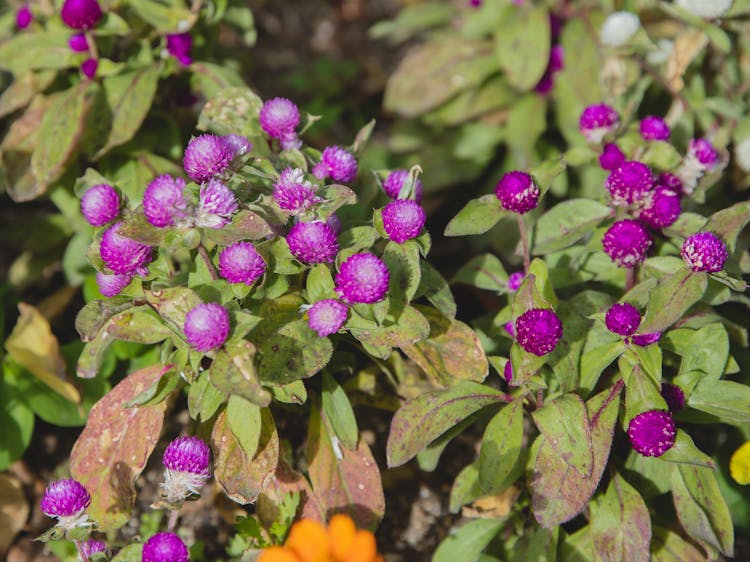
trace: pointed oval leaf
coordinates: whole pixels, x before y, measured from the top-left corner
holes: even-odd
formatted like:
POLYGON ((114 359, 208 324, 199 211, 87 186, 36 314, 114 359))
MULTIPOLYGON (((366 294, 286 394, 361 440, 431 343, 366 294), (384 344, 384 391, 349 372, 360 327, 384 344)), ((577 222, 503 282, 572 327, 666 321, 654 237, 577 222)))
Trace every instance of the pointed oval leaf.
POLYGON ((708 284, 707 275, 703 272, 694 272, 686 268, 683 268, 662 279, 655 289, 651 292, 647 312, 638 332, 644 334, 663 331, 682 318, 692 305, 699 301, 704 294, 708 284))
POLYGON ((444 236, 459 236, 483 234, 488 231, 498 223, 508 212, 500 204, 497 198, 494 194, 488 194, 475 199, 470 200, 448 224, 445 229, 444 236))
POLYGON ((498 484, 503 482, 513 468, 521 452, 523 436, 523 409, 521 400, 517 400, 501 409, 486 427, 482 440, 478 464, 480 487, 489 493, 494 492, 498 484))
POLYGON ((591 199, 570 199, 555 206, 542 215, 534 226, 532 233, 532 253, 537 254, 546 254, 567 248, 591 232, 605 219, 611 215, 611 208, 591 199))

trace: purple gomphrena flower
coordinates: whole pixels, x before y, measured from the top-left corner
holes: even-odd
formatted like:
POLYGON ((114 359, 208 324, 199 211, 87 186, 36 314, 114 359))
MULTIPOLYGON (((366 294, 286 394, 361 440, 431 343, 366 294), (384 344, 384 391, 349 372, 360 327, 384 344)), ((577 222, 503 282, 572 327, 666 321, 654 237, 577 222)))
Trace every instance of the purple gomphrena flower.
POLYGON ((70 49, 75 52, 86 52, 89 50, 89 46, 88 41, 84 33, 80 32, 81 33, 77 33, 70 37, 68 44, 70 49))
POLYGON ((166 48, 168 53, 174 57, 184 66, 189 66, 192 61, 190 55, 193 40, 189 33, 185 32, 186 33, 172 34, 168 34, 166 37, 166 48))
POLYGON ((688 152, 688 158, 694 158, 702 166, 704 170, 708 169, 714 166, 718 159, 718 154, 710 141, 705 138, 701 138, 691 140, 688 152))
POLYGON ((180 437, 170 442, 163 456, 163 463, 165 467, 163 488, 165 499, 169 502, 178 502, 183 500, 191 494, 199 494, 210 474, 209 470, 210 450, 208 445, 198 437, 190 436, 186 437, 180 437))
POLYGON ((606 188, 610 194, 614 205, 621 206, 628 205, 642 201, 645 196, 654 186, 655 179, 649 167, 642 163, 637 161, 626 161, 618 168, 610 173, 605 183, 606 188))
POLYGON ((148 271, 145 266, 152 260, 152 250, 150 246, 142 244, 118 233, 122 223, 118 221, 104 232, 100 241, 100 256, 109 269, 116 274, 123 274, 136 273, 140 275, 146 275, 148 271))
POLYGON ((333 262, 339 249, 337 238, 333 228, 325 222, 319 221, 312 222, 300 222, 292 226, 286 238, 291 252, 295 258, 304 263, 308 264, 333 262))
POLYGON ((183 329, 188 343, 199 352, 208 352, 221 346, 225 342, 229 332, 229 314, 226 308, 216 303, 204 303, 196 306, 187 313, 183 329))
POLYGON ((657 186, 654 192, 648 195, 646 205, 639 213, 638 218, 647 225, 655 229, 661 229, 671 226, 676 221, 680 214, 681 210, 680 199, 678 194, 671 190, 660 186, 657 186))
POLYGON ((223 249, 220 254, 219 259, 219 272, 222 277, 232 283, 244 283, 250 286, 265 273, 266 265, 261 255, 256 250, 252 243, 248 242, 239 242, 223 249))
POLYGON ((633 267, 644 260, 647 252, 652 243, 652 238, 644 226, 637 221, 628 219, 616 222, 605 233, 602 241, 604 250, 619 267, 633 267))
MULTIPOLYGON (((404 169, 398 169, 390 172, 383 183, 383 187, 386 195, 392 199, 398 199, 402 187, 409 175, 409 171, 404 169)), ((421 202, 423 194, 423 185, 421 181, 417 179, 414 186, 413 198, 417 203, 421 202)))
POLYGON ((270 137, 282 140, 296 134, 295 131, 300 122, 300 114, 296 105, 291 100, 284 98, 279 97, 266 101, 263 105, 259 114, 259 119, 261 127, 270 137))
POLYGON ((92 226, 102 226, 114 220, 119 214, 121 202, 118 192, 111 186, 107 184, 97 184, 88 189, 83 195, 81 201, 81 210, 84 217, 92 226))
POLYGON ((123 289, 129 285, 133 278, 133 273, 119 274, 107 274, 99 272, 96 275, 96 280, 100 293, 104 296, 110 298, 119 294, 123 289))
POLYGON ((656 182, 656 187, 661 186, 666 188, 674 192, 679 195, 682 195, 684 192, 684 187, 680 178, 676 175, 672 173, 668 172, 663 172, 657 177, 656 182))
POLYGON ((507 383, 511 383, 513 378, 513 370, 512 365, 510 359, 505 363, 503 375, 507 383))
POLYGON ((624 154, 615 143, 607 143, 603 148, 603 150, 599 157, 599 162, 603 170, 613 171, 619 168, 624 163, 626 158, 624 154))
POLYGON ((278 180, 274 185, 273 198, 282 210, 288 211, 291 215, 298 215, 303 213, 309 209, 319 201, 315 194, 316 186, 304 178, 304 172, 298 168, 287 168, 282 171, 278 180))
POLYGON ((91 79, 95 76, 98 68, 98 60, 95 58, 87 58, 81 65, 81 71, 87 79, 91 79))
POLYGON ((511 274, 508 278, 506 285, 509 291, 515 292, 519 289, 525 277, 524 272, 520 271, 511 274))
POLYGON ((234 159, 249 152, 252 148, 252 143, 245 137, 241 135, 231 134, 224 137, 226 142, 230 147, 234 159))
POLYGON ((33 15, 27 3, 16 12, 16 26, 20 29, 26 29, 30 25, 33 20, 33 15))
POLYGON ((639 414, 631 420, 627 430, 629 439, 634 450, 643 456, 652 457, 660 457, 674 445, 676 434, 675 424, 669 413, 657 410, 650 410, 639 414))
POLYGON ((661 332, 652 332, 654 333, 640 334, 634 334, 631 339, 633 343, 641 347, 645 347, 659 341, 661 336, 661 332))
POLYGON ((184 198, 185 181, 180 178, 174 178, 168 174, 164 174, 153 179, 144 191, 142 204, 145 216, 149 223, 158 228, 173 226, 187 216, 187 204, 184 198))
POLYGON ((579 129, 589 142, 596 143, 600 143, 605 136, 615 131, 619 125, 619 116, 616 110, 610 106, 605 104, 595 104, 585 108, 581 115, 579 122, 579 129))
POLYGON ((527 311, 518 317, 515 322, 516 337, 519 344, 524 350, 538 356, 543 356, 553 351, 563 334, 562 324, 559 318, 552 309, 535 308, 527 311))
POLYGON ((330 176, 334 181, 345 183, 353 181, 356 177, 357 173, 357 162, 353 154, 338 146, 328 146, 322 153, 321 160, 313 169, 313 175, 317 178, 322 180, 330 176))
POLYGON ((102 16, 102 10, 97 0, 65 0, 61 12, 61 16, 64 23, 69 27, 80 30, 86 30, 94 27, 102 16))
POLYGON ((682 410, 685 405, 685 398, 684 391, 679 386, 669 383, 664 382, 661 386, 661 394, 667 404, 668 407, 671 412, 682 410))
POLYGON ((390 278, 389 270, 384 262, 373 254, 364 252, 352 255, 341 264, 339 272, 336 277, 336 291, 347 301, 353 303, 374 303, 383 300, 387 291, 390 278))
POLYGON ((510 322, 505 323, 503 327, 510 336, 510 337, 514 339, 515 337, 515 329, 514 325, 512 321, 508 321, 510 322))
POLYGON ((190 178, 199 183, 207 180, 224 172, 231 162, 234 156, 232 149, 224 137, 208 134, 203 134, 190 140, 185 150, 183 161, 184 168, 190 178))
POLYGON ((314 303, 308 311, 308 325, 314 331, 316 331, 319 337, 326 337, 338 331, 346 321, 348 308, 346 305, 334 299, 326 299, 314 303))
POLYGON ((648 116, 640 121, 639 128, 640 133, 643 139, 648 141, 657 140, 665 141, 669 139, 671 132, 669 127, 665 120, 657 116, 648 116))
POLYGON ((397 243, 401 244, 410 239, 416 238, 420 233, 426 221, 426 215, 420 204, 413 200, 409 199, 398 199, 390 202, 383 208, 382 212, 383 226, 390 239, 397 243))
POLYGON ((718 272, 722 270, 729 255, 725 244, 720 238, 711 232, 699 232, 688 237, 683 244, 681 250, 681 255, 683 259, 693 271, 718 272))
POLYGON ((201 186, 199 194, 199 206, 195 216, 195 222, 196 226, 208 228, 221 228, 230 222, 232 216, 238 209, 238 203, 234 194, 227 186, 217 179, 211 179, 208 183, 201 186))
POLYGON ((495 189, 495 193, 503 208, 507 210, 523 214, 537 207, 540 191, 529 174, 518 171, 512 171, 504 174, 498 183, 495 189))
POLYGON ((143 546, 141 562, 188 562, 189 558, 188 549, 181 539, 175 534, 170 532, 161 532, 153 536, 146 541, 143 546))
POLYGON ((58 519, 60 526, 66 529, 72 529, 79 526, 85 526, 89 524, 88 519, 84 512, 91 502, 91 496, 84 486, 75 479, 64 479, 52 482, 48 485, 40 502, 41 511, 47 516, 58 519))
POLYGON ((477 8, 481 7, 482 3, 482 0, 469 0, 469 5, 473 8, 477 8))
POLYGON ((87 539, 80 542, 79 547, 82 554, 88 558, 95 554, 100 553, 107 553, 108 549, 107 545, 102 541, 91 539, 87 539))
POLYGON ((605 323, 608 330, 622 336, 628 337, 634 334, 640 324, 641 316, 638 310, 632 305, 628 303, 617 303, 610 307, 605 316, 605 323))

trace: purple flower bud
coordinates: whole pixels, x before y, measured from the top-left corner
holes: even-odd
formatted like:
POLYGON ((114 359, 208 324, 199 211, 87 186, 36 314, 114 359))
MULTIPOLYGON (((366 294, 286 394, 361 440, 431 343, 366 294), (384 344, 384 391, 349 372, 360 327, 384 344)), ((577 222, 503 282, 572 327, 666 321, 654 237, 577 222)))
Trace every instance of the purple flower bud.
POLYGON ((199 196, 199 206, 195 218, 195 222, 196 226, 208 228, 221 228, 230 222, 232 216, 238 209, 238 202, 233 192, 225 185, 220 181, 216 179, 211 179, 208 183, 201 186, 199 196))
POLYGON ((94 27, 102 16, 102 10, 97 0, 65 0, 61 12, 61 16, 64 23, 69 27, 80 30, 86 30, 94 27))
POLYGON ((161 228, 175 225, 175 222, 185 218, 187 214, 187 204, 184 198, 185 181, 180 178, 174 178, 168 174, 164 174, 153 179, 149 184, 143 194, 143 210, 148 222, 154 226, 161 228))
POLYGON ((197 305, 187 313, 183 329, 188 343, 199 352, 208 352, 221 346, 226 341, 229 331, 229 314, 226 308, 216 303, 207 303, 197 305))
POLYGON ((652 332, 654 333, 641 334, 637 334, 633 335, 631 339, 633 343, 641 347, 645 347, 659 341, 661 336, 661 332, 652 332))
POLYGON ((615 109, 608 105, 604 104, 596 104, 585 108, 579 120, 579 129, 589 142, 596 143, 600 143, 605 136, 615 131, 619 125, 619 116, 615 109))
POLYGON ((259 119, 261 127, 270 137, 280 139, 288 137, 290 133, 293 133, 300 122, 300 115, 297 106, 288 99, 279 97, 266 101, 263 105, 259 114, 259 119))
POLYGON ((718 272, 722 270, 729 255, 726 246, 721 239, 711 232, 699 232, 686 239, 681 248, 681 255, 683 259, 693 271, 718 272))
POLYGON ((510 359, 508 359, 504 367, 504 371, 503 375, 507 383, 511 383, 513 378, 513 370, 512 365, 510 359))
POLYGON ((337 332, 343 325, 346 321, 347 317, 348 307, 344 304, 334 299, 328 299, 315 302, 308 311, 308 324, 310 328, 318 333, 319 337, 325 337, 337 332))
POLYGON ((152 260, 152 248, 117 233, 123 223, 119 222, 113 225, 104 232, 100 241, 100 256, 109 269, 116 274, 125 274, 136 273, 140 275, 147 274, 146 264, 152 260))
POLYGON ((671 412, 682 410, 685 405, 685 396, 683 391, 679 386, 669 383, 664 382, 661 386, 661 394, 667 404, 668 407, 671 412))
POLYGON ((180 472, 186 472, 201 475, 209 475, 208 469, 210 457, 210 448, 201 438, 190 436, 177 438, 170 442, 165 451, 163 458, 163 463, 165 467, 173 471, 180 472))
POLYGON ((338 216, 334 213, 329 216, 326 222, 334 231, 337 235, 340 233, 342 225, 341 221, 338 216))
POLYGON ((559 318, 552 309, 535 308, 527 311, 517 318, 515 322, 516 337, 519 344, 525 351, 541 357, 553 351, 563 334, 562 324, 559 318))
POLYGON ((71 36, 68 42, 69 47, 72 51, 77 52, 87 52, 89 49, 88 41, 84 33, 80 32, 75 34, 71 36))
POLYGON ((26 29, 30 25, 33 20, 33 15, 28 5, 25 5, 19 9, 16 14, 16 26, 20 29, 26 29))
POLYGON ((151 537, 144 543, 142 553, 142 562, 188 562, 189 558, 188 550, 186 546, 180 538, 176 534, 168 532, 161 532, 151 537))
POLYGON ((698 161, 704 170, 713 167, 717 162, 718 158, 718 154, 710 141, 704 138, 690 140, 688 154, 688 158, 693 158, 698 161))
POLYGON ((657 410, 650 410, 639 414, 631 420, 627 431, 629 439, 634 450, 643 456, 652 457, 660 457, 674 445, 676 434, 675 424, 669 413, 657 410))
POLYGON ((653 188, 655 180, 653 175, 649 167, 642 163, 637 161, 626 161, 618 168, 611 172, 605 183, 606 188, 610 193, 613 205, 624 206, 642 201, 648 192, 653 188))
POLYGON ((203 134, 190 140, 185 150, 183 161, 183 165, 189 177, 199 183, 207 180, 224 172, 232 161, 234 155, 231 147, 224 137, 208 134, 203 134))
POLYGON ((286 239, 290 249, 295 258, 304 263, 308 264, 333 262, 338 251, 339 247, 336 235, 332 227, 326 223, 321 221, 313 222, 299 222, 292 227, 287 235, 286 239))
MULTIPOLYGON (((409 175, 409 171, 404 169, 397 169, 389 173, 383 184, 384 192, 392 199, 397 199, 404 183, 409 175)), ((414 199, 417 203, 421 202, 423 194, 423 185, 421 181, 417 179, 414 186, 414 199)))
POLYGON ((426 221, 426 215, 420 204, 413 200, 407 199, 399 199, 389 202, 382 210, 383 226, 390 239, 397 243, 401 244, 407 240, 415 238, 419 235, 426 221))
POLYGON ((540 192, 530 175, 519 171, 511 171, 503 175, 495 189, 495 193, 503 208, 507 210, 523 214, 537 207, 540 192))
POLYGON ((619 267, 632 267, 642 262, 645 258, 648 250, 652 243, 652 239, 645 227, 635 220, 623 220, 615 223, 605 232, 602 243, 604 250, 619 267))
POLYGON ((511 274, 508 278, 506 285, 509 291, 515 292, 519 289, 525 277, 524 272, 520 271, 511 274))
POLYGON ((657 116, 647 116, 639 123, 639 130, 643 139, 648 141, 657 140, 665 141, 669 139, 671 132, 669 127, 665 120, 657 116))
POLYGON ((99 272, 96 275, 96 280, 100 293, 104 296, 110 298, 115 296, 120 293, 123 289, 129 285, 133 278, 133 273, 119 274, 114 274, 110 275, 99 272))
POLYGON ((548 64, 542 77, 533 90, 538 94, 545 95, 550 92, 554 85, 554 75, 564 68, 564 50, 562 45, 556 44, 551 47, 548 64))
POLYGON ((239 242, 223 249, 220 254, 219 259, 219 273, 223 278, 232 283, 244 283, 250 286, 265 273, 266 265, 264 261, 251 242, 239 242))
POLYGON ((231 149, 234 159, 249 152, 252 148, 252 143, 244 136, 233 134, 225 135, 224 139, 231 149))
POLYGON ((320 200, 315 195, 315 186, 304 177, 304 173, 301 169, 295 168, 288 168, 281 172, 280 177, 274 185, 273 197, 280 208, 294 215, 302 214, 316 204, 320 200))
POLYGON ((102 226, 114 220, 119 214, 119 210, 121 202, 120 197, 116 190, 111 186, 107 184, 97 184, 88 189, 81 198, 81 206, 82 214, 91 225, 96 226, 102 226))
POLYGON ((313 175, 317 178, 322 180, 330 176, 334 181, 345 183, 353 181, 356 177, 357 173, 357 162, 354 155, 340 147, 336 146, 328 146, 322 153, 321 160, 313 169, 313 175))
POLYGON ((108 548, 106 544, 102 541, 91 539, 87 539, 80 542, 79 545, 80 550, 84 556, 89 557, 95 554, 100 553, 108 553, 108 548))
POLYGON ((336 277, 336 291, 347 301, 353 303, 374 303, 383 300, 387 292, 390 276, 388 269, 384 262, 373 254, 364 252, 352 255, 341 264, 339 272, 336 277))
POLYGON ((639 311, 632 305, 628 303, 618 303, 610 307, 605 316, 605 323, 608 330, 622 336, 628 337, 634 334, 641 322, 641 317, 639 311))
POLYGON ((674 192, 679 195, 684 194, 684 187, 681 180, 677 175, 667 172, 663 172, 657 177, 656 184, 658 186, 662 186, 674 192))
POLYGON ((166 37, 166 46, 168 53, 174 57, 184 66, 189 66, 191 62, 190 52, 193 40, 190 34, 186 32, 187 33, 173 34, 168 34, 166 37))
POLYGON ((478 8, 481 7, 482 3, 482 0, 469 0, 469 5, 474 8, 478 8))
POLYGON ((62 479, 50 483, 47 487, 40 503, 41 512, 50 517, 65 518, 78 516, 91 504, 91 498, 89 493, 81 483, 73 479, 62 479))
POLYGON ((611 171, 615 171, 624 163, 626 158, 624 154, 615 143, 607 143, 604 147, 599 159, 600 166, 605 170, 611 171))
POLYGON ((638 218, 647 225, 655 229, 661 229, 671 226, 676 221, 680 214, 681 210, 680 199, 677 193, 669 189, 663 187, 657 186, 654 192, 650 193, 646 199, 646 206, 639 213, 638 218))
POLYGON ((98 60, 94 58, 87 58, 81 65, 81 71, 87 79, 91 79, 95 76, 98 68, 98 60))
POLYGON ((515 328, 513 322, 509 321, 509 322, 505 323, 503 327, 514 340, 515 337, 515 328))

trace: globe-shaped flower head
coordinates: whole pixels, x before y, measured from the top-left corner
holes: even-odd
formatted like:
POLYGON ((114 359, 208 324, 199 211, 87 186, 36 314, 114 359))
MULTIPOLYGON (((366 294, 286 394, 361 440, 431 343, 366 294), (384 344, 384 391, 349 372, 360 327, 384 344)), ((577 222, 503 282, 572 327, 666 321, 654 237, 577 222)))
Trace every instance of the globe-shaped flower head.
MULTIPOLYGON (((383 183, 383 188, 388 197, 392 199, 397 199, 399 195, 404 183, 409 176, 409 171, 404 169, 398 169, 390 172, 383 183)), ((421 202, 423 195, 423 185, 421 181, 417 179, 414 186, 414 200, 419 203, 421 202)))
POLYGON ((541 357, 553 351, 563 334, 562 322, 552 309, 533 308, 525 312, 516 319, 515 324, 516 340, 525 351, 541 357))
POLYGON ((688 158, 694 158, 704 169, 708 169, 714 166, 718 160, 718 154, 710 141, 705 138, 691 139, 688 152, 688 158))
POLYGON ((102 16, 102 10, 97 0, 65 0, 62 7, 61 14, 62 19, 65 25, 74 29, 85 30, 93 28, 102 16))
POLYGON ((372 303, 379 302, 385 297, 388 287, 390 276, 387 266, 381 259, 370 253, 364 252, 350 256, 341 264, 339 272, 336 277, 336 291, 347 301, 353 303, 372 303))
POLYGON ((669 413, 657 410, 650 410, 639 414, 630 421, 627 432, 632 446, 639 454, 649 457, 660 457, 674 445, 676 434, 675 425, 669 413))
POLYGON ((123 289, 129 285, 133 278, 133 273, 121 274, 106 274, 99 271, 96 275, 96 280, 99 290, 104 297, 113 297, 120 293, 123 289))
POLYGON ((605 104, 596 104, 586 107, 581 115, 579 122, 579 129, 589 142, 596 143, 600 143, 605 136, 615 131, 619 125, 619 115, 614 108, 605 104))
POLYGON ((665 120, 657 116, 648 116, 640 121, 639 128, 639 132, 644 140, 660 140, 665 141, 669 139, 671 132, 669 127, 665 120))
POLYGON ((624 220, 614 223, 604 234, 602 242, 604 250, 619 267, 633 267, 643 261, 652 243, 652 238, 644 226, 636 220, 624 220))
POLYGON ((323 151, 320 162, 313 167, 313 175, 320 180, 330 177, 335 181, 345 183, 353 181, 356 177, 357 173, 357 162, 353 154, 338 146, 329 146, 323 151))
POLYGON ((30 25, 33 20, 33 14, 27 4, 21 7, 16 13, 16 26, 20 29, 26 29, 30 25))
POLYGON ((264 274, 266 267, 265 262, 251 242, 238 242, 223 249, 220 254, 219 259, 219 273, 223 278, 232 283, 243 283, 251 285, 264 274))
POLYGON ((348 308, 345 304, 333 299, 326 299, 317 302, 312 305, 308 311, 308 324, 310 328, 318 333, 319 337, 325 337, 337 332, 346 321, 348 308))
POLYGON ((335 232, 331 226, 325 222, 319 221, 312 222, 298 222, 290 230, 286 238, 291 252, 299 261, 308 264, 333 262, 339 249, 337 238, 335 232))
POLYGON ((178 502, 188 497, 191 493, 198 494, 210 475, 209 469, 210 451, 209 446, 198 437, 191 436, 189 437, 180 437, 170 442, 163 456, 163 463, 165 467, 165 481, 162 485, 165 498, 168 502, 178 502))
POLYGON ((187 547, 183 542, 176 534, 168 532, 163 532, 155 534, 145 542, 143 546, 141 562, 188 562, 189 558, 189 553, 187 547))
POLYGON ((209 182, 201 186, 199 196, 199 204, 198 209, 195 215, 195 222, 196 226, 208 228, 221 228, 230 222, 232 216, 238 209, 238 203, 234 194, 227 186, 217 179, 211 179, 209 182))
POLYGON ((682 410, 685 406, 685 397, 684 392, 681 387, 673 384, 664 382, 661 386, 661 394, 667 404, 668 407, 671 412, 682 410))
POLYGON ((519 171, 513 171, 504 174, 495 188, 495 193, 503 208, 521 214, 525 213, 533 209, 537 206, 540 192, 530 175, 519 171))
POLYGON ((680 198, 677 193, 669 189, 659 186, 646 198, 646 205, 640 212, 638 216, 639 220, 651 227, 655 229, 662 229, 671 226, 676 221, 680 214, 681 210, 680 198))
POLYGON ((599 157, 600 166, 604 169, 609 171, 613 171, 620 167, 625 162, 626 158, 624 154, 615 143, 607 143, 603 148, 602 152, 599 157))
POLYGON ((106 266, 116 274, 123 274, 136 273, 140 275, 146 275, 148 271, 145 266, 151 261, 152 255, 151 247, 119 234, 122 223, 118 221, 104 232, 100 241, 100 255, 106 266))
POLYGON ((41 511, 46 515, 53 518, 57 518, 60 526, 66 529, 72 529, 79 526, 84 526, 88 524, 88 519, 84 512, 91 502, 91 496, 84 486, 75 479, 63 479, 52 482, 47 486, 40 503, 41 511))
POLYGON ((314 205, 319 202, 319 198, 315 194, 315 186, 305 178, 303 170, 296 168, 287 168, 282 171, 278 180, 274 185, 273 198, 280 208, 294 215, 299 215, 310 209, 314 205))
POLYGON ((166 37, 166 48, 168 53, 175 58, 184 66, 189 66, 191 63, 190 51, 192 46, 193 39, 189 33, 185 32, 186 33, 172 34, 168 34, 166 37))
POLYGON ((669 172, 663 172, 656 178, 656 187, 664 187, 681 196, 684 192, 684 187, 682 182, 678 176, 669 172))
POLYGON ((383 226, 390 239, 400 244, 410 239, 416 238, 420 233, 426 221, 426 215, 420 204, 413 200, 409 199, 398 199, 388 203, 384 208, 382 212, 383 226))
POLYGON ((111 186, 107 184, 100 184, 90 187, 83 195, 81 201, 81 208, 83 216, 92 226, 102 226, 114 220, 118 216, 121 203, 120 197, 117 191, 111 186))
POLYGON ((97 540, 93 539, 87 539, 79 543, 80 552, 84 555, 89 558, 95 554, 100 553, 107 553, 108 549, 107 545, 102 541, 97 540))
POLYGON ((231 162, 234 156, 231 146, 224 137, 208 134, 203 134, 190 140, 185 150, 183 161, 184 168, 190 178, 199 183, 207 180, 224 172, 231 162))
POLYGON ((68 45, 70 49, 74 52, 86 52, 89 50, 89 46, 88 41, 84 32, 73 34, 68 41, 68 45))
POLYGON ((156 227, 161 228, 172 226, 182 221, 187 215, 187 204, 184 198, 185 181, 180 178, 174 178, 167 174, 155 177, 149 184, 143 194, 143 208, 145 216, 149 223, 156 227))
POLYGON ((518 290, 523 282, 525 275, 523 271, 518 271, 511 274, 508 278, 506 285, 508 290, 514 292, 518 290))
POLYGON ((720 238, 711 232, 699 232, 688 237, 683 244, 681 250, 681 255, 683 259, 693 271, 718 272, 722 270, 729 255, 726 246, 720 238))
POLYGON ((226 341, 229 331, 229 314, 226 308, 216 303, 198 304, 187 313, 183 329, 187 341, 195 350, 205 353, 220 347, 226 341))
POLYGON ((266 101, 263 105, 259 114, 259 119, 261 127, 270 137, 278 139, 281 141, 282 148, 287 149, 298 148, 302 144, 298 141, 295 129, 300 124, 300 114, 296 105, 288 99, 279 97, 266 101))
POLYGON ((632 305, 628 303, 617 303, 610 307, 605 316, 605 323, 608 330, 622 336, 628 337, 634 334, 640 324, 641 318, 639 311, 632 305))
POLYGON ((653 174, 647 165, 637 161, 626 161, 618 168, 610 173, 605 183, 606 188, 610 193, 613 205, 624 206, 642 201, 649 192, 653 188, 655 180, 653 174))
POLYGON ((95 76, 98 68, 98 59, 92 57, 88 58, 82 63, 80 68, 82 73, 86 78, 91 79, 95 76))

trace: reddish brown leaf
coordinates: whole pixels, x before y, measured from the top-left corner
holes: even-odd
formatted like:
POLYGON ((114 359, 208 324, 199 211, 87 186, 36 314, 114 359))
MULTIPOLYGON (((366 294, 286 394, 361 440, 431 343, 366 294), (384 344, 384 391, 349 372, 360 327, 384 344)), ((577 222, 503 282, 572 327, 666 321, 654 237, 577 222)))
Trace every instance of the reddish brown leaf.
POLYGON ((325 512, 319 500, 315 495, 309 482, 304 476, 290 467, 284 460, 280 459, 276 471, 269 480, 267 485, 258 498, 257 511, 264 523, 269 525, 278 519, 278 510, 276 506, 287 494, 300 493, 300 504, 299 513, 300 517, 312 519, 325 524, 325 512))

